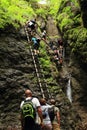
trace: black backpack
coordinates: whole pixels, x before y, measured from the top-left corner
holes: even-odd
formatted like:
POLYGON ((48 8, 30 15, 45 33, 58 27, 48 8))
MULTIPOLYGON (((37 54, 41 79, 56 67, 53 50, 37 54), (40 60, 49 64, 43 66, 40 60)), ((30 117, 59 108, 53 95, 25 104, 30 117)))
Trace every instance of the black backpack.
POLYGON ((54 120, 55 115, 54 106, 50 107, 52 108, 48 108, 48 112, 51 122, 54 120))
POLYGON ((24 103, 22 107, 22 114, 24 118, 26 117, 30 117, 34 119, 35 119, 36 115, 36 112, 32 102, 32 98, 29 100, 24 100, 24 103))

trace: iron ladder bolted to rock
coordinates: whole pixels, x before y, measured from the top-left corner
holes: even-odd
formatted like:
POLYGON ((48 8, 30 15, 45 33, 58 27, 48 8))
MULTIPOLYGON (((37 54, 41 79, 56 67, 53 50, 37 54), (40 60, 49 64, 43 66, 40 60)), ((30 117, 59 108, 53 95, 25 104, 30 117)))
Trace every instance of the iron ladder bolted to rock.
MULTIPOLYGON (((35 69, 38 81, 41 93, 42 97, 45 98, 50 98, 51 96, 50 92, 49 92, 47 84, 46 85, 44 74, 43 75, 41 69, 42 71, 42 67, 40 67, 40 63, 38 59, 38 56, 35 56, 31 45, 29 45, 32 57, 35 69), (43 77, 43 82, 41 81, 42 79, 43 77), (41 77, 40 75, 41 72, 41 77), (44 84, 45 82, 45 86, 44 84), (45 96, 45 94, 46 94, 46 95, 45 96)), ((26 26, 25 28, 25 32, 27 37, 28 43, 30 43, 30 39, 26 26)))

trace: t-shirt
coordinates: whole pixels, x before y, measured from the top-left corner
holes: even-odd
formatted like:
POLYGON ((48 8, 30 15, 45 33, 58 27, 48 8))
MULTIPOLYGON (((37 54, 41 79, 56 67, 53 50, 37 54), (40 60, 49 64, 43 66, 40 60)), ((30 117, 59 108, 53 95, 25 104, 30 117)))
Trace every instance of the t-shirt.
POLYGON ((47 115, 46 116, 43 120, 44 124, 51 124, 50 118, 48 112, 48 108, 52 107, 49 105, 43 105, 41 106, 42 112, 45 110, 47 115))
MULTIPOLYGON (((58 112, 59 112, 59 108, 55 106, 54 105, 54 110, 55 114, 58 112)), ((57 120, 56 116, 55 116, 53 122, 57 122, 57 120)))
POLYGON ((32 25, 34 26, 36 23, 36 21, 34 20, 30 20, 28 23, 29 26, 33 26, 32 25))
POLYGON ((38 44, 37 39, 38 38, 32 37, 32 40, 34 44, 38 44))
POLYGON ((31 20, 29 23, 29 26, 32 26, 33 24, 33 22, 31 20))

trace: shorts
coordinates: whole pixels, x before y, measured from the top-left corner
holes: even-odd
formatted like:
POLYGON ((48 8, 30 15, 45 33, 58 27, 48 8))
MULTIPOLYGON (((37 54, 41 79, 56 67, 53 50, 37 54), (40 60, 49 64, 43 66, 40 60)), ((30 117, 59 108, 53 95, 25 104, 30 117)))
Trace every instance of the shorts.
POLYGON ((33 128, 35 125, 35 120, 34 119, 30 117, 26 117, 24 120, 24 130, 30 130, 28 129, 33 130, 33 128))
POLYGON ((39 44, 34 44, 33 47, 36 51, 37 50, 39 49, 39 44))

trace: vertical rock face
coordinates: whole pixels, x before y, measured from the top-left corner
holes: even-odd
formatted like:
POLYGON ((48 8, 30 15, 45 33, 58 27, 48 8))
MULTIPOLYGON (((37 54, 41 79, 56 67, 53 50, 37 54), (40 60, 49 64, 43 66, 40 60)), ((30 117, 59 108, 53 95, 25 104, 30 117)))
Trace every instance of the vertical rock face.
POLYGON ((4 34, 2 32, 0 39, 0 127, 3 126, 5 127, 6 126, 10 124, 10 125, 15 124, 20 124, 20 122, 18 118, 19 116, 19 106, 21 101, 23 97, 24 91, 27 88, 32 87, 32 85, 30 86, 31 81, 32 77, 31 73, 33 73, 33 69, 31 57, 27 42, 27 41, 24 40, 24 41, 19 38, 21 37, 17 35, 19 34, 15 34, 11 33, 5 34, 5 31, 4 34))
POLYGON ((58 32, 56 25, 56 23, 55 23, 53 18, 49 16, 48 15, 47 23, 46 27, 47 25, 47 30, 48 36, 53 37, 54 35, 54 37, 59 35, 58 32))
POLYGON ((81 7, 81 11, 83 22, 84 27, 87 28, 87 1, 85 0, 79 0, 80 5, 81 7))

